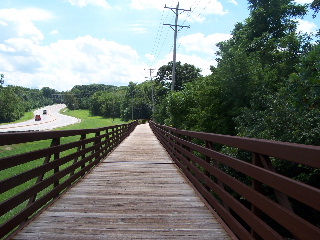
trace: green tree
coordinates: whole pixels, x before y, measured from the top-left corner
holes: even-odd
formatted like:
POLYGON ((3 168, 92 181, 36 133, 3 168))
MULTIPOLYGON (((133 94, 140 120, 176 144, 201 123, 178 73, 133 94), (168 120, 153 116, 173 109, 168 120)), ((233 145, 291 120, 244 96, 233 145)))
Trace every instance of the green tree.
POLYGON ((302 57, 300 63, 296 65, 296 69, 285 82, 284 86, 271 96, 269 95, 270 100, 266 101, 267 107, 264 109, 245 109, 244 114, 236 118, 239 134, 245 136, 272 139, 282 141, 316 145, 320 145, 319 137, 320 131, 320 58, 320 46, 316 45, 310 52, 302 57))
POLYGON ((103 116, 109 118, 119 118, 121 114, 121 106, 123 97, 125 93, 126 89, 125 87, 117 87, 113 86, 106 89, 108 90, 99 91, 93 94, 93 95, 90 99, 90 108, 89 108, 92 115, 98 115, 103 116))
POLYGON ((79 102, 77 97, 74 93, 70 91, 71 92, 67 91, 69 92, 65 92, 64 97, 64 101, 68 109, 72 110, 76 110, 79 109, 79 102))
POLYGON ((127 88, 124 99, 122 103, 121 112, 121 118, 126 121, 130 119, 150 119, 152 115, 152 82, 146 80, 145 82, 138 84, 130 82, 127 88))
POLYGON ((137 84, 130 81, 126 91, 124 99, 122 103, 121 112, 121 117, 124 121, 133 120, 134 118, 134 99, 136 87, 137 84))
POLYGON ((314 10, 314 14, 313 17, 315 18, 320 9, 320 0, 315 0, 311 3, 310 7, 312 7, 310 8, 314 10))
POLYGON ((52 94, 58 93, 58 91, 54 89, 52 89, 48 87, 43 87, 41 90, 42 93, 45 98, 51 99, 52 97, 51 93, 52 94))
POLYGON ((221 86, 218 78, 213 75, 201 78, 194 82, 186 84, 184 90, 170 93, 166 100, 167 102, 167 118, 163 121, 168 125, 172 125, 178 128, 186 129, 196 131, 210 132, 222 134, 230 134, 234 126, 232 118, 227 112, 227 106, 225 105, 223 92, 221 90, 221 86))
POLYGON ((0 91, 0 122, 4 123, 5 122, 11 122, 17 120, 25 113, 26 107, 25 101, 18 95, 13 87, 7 86, 9 87, 1 88, 0 91))
POLYGON ((114 87, 114 86, 102 84, 91 84, 89 85, 77 85, 73 87, 70 91, 72 93, 76 95, 80 110, 81 109, 90 109, 91 100, 90 99, 96 92, 105 91, 112 91, 114 87))
MULTIPOLYGON (((155 110, 153 114, 153 119, 160 123, 170 122, 169 118, 170 118, 168 110, 170 106, 167 104, 170 104, 168 98, 171 87, 171 78, 173 62, 170 62, 166 65, 164 65, 158 69, 158 71, 154 81, 154 90, 155 106, 155 110)), ((201 73, 200 75, 201 70, 193 65, 185 63, 186 64, 181 64, 181 62, 177 62, 176 67, 176 83, 175 90, 179 91, 183 90, 188 83, 194 82, 200 78, 201 78, 201 73)), ((173 101, 174 96, 171 100, 173 101)))
POLYGON ((294 22, 293 18, 302 17, 307 13, 307 7, 302 5, 295 4, 293 0, 248 0, 250 12, 250 16, 247 20, 247 25, 251 30, 249 35, 249 39, 253 40, 262 36, 266 33, 271 34, 271 37, 276 39, 284 37, 287 33, 295 31, 296 27, 295 20, 294 22))
MULTIPOLYGON (((176 77, 175 90, 182 90, 183 88, 183 84, 193 81, 202 76, 200 75, 201 70, 193 65, 185 63, 181 65, 181 62, 177 62, 176 65, 176 77)), ((172 61, 165 65, 161 67, 160 67, 157 73, 156 82, 161 82, 163 86, 166 86, 169 90, 171 87, 172 71, 173 63, 172 61)))
POLYGON ((250 16, 242 23, 237 24, 232 33, 233 37, 229 40, 218 44, 219 49, 218 54, 219 58, 217 67, 212 69, 219 80, 221 95, 221 103, 225 108, 225 115, 230 117, 228 122, 232 126, 229 134, 237 134, 235 119, 249 109, 249 111, 264 111, 270 108, 274 96, 276 96, 278 91, 286 86, 287 79, 295 70, 295 66, 299 63, 301 55, 306 53, 310 49, 310 45, 308 36, 301 36, 296 33, 296 23, 293 18, 302 17, 306 12, 306 6, 296 5, 290 0, 251 0, 249 2, 250 16))

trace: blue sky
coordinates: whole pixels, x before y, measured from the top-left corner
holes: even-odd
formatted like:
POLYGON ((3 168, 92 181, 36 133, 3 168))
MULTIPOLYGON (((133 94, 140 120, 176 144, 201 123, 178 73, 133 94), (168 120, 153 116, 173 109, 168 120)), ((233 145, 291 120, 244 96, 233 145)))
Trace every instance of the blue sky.
MULTIPOLYGON (((17 85, 32 88, 50 87, 62 91, 70 90, 74 85, 98 83, 120 86, 125 86, 131 81, 138 83, 145 81, 149 74, 146 69, 155 69, 154 75, 158 68, 172 60, 173 38, 174 31, 169 27, 162 24, 173 24, 175 15, 171 10, 163 7, 175 7, 179 1, 170 0, 34 0, 0 0, 0 73, 4 74, 5 85, 17 85)), ((193 10, 189 12, 180 12, 179 23, 191 27, 181 29, 178 34, 178 42, 177 61, 192 64, 202 69, 202 75, 210 74, 209 67, 216 64, 215 59, 216 43, 231 38, 230 34, 236 22, 242 22, 248 17, 247 0, 179 0, 180 8, 193 10)), ((300 21, 300 31, 314 32, 320 28, 319 16, 315 19, 308 17, 300 21)), ((295 0, 302 4, 313 2, 310 0, 295 0)))

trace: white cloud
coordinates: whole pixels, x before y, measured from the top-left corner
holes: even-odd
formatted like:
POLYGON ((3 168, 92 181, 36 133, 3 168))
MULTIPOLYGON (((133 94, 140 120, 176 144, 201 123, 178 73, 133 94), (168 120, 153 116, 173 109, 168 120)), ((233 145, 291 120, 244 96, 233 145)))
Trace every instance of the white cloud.
POLYGON ((37 8, 26 8, 28 9, 20 10, 20 13, 26 18, 33 21, 41 21, 50 19, 54 18, 54 15, 50 12, 49 11, 37 8))
POLYGON ((92 4, 90 5, 100 6, 108 9, 111 8, 110 4, 105 0, 68 0, 69 3, 74 6, 83 7, 87 7, 85 6, 92 4))
POLYGON ((11 52, 11 53, 15 52, 15 49, 4 44, 0 44, 0 52, 11 52))
POLYGON ((35 42, 39 43, 40 41, 44 39, 44 37, 42 33, 27 16, 20 11, 15 9, 1 9, 0 12, 0 22, 3 24, 0 24, 0 31, 1 33, 0 38, 0 42, 2 42, 10 38, 26 38, 30 39, 35 42))
MULTIPOLYGON (((227 14, 227 10, 224 9, 223 4, 216 0, 212 1, 211 0, 209 5, 207 1, 202 1, 197 4, 191 11, 190 13, 181 14, 181 15, 180 19, 185 20, 188 22, 203 22, 205 21, 207 16, 212 15, 223 15, 227 14)), ((190 4, 192 4, 192 1, 190 1, 190 4)))
POLYGON ((226 34, 218 33, 206 36, 204 34, 200 33, 195 33, 197 34, 193 34, 182 37, 178 40, 182 47, 183 46, 187 52, 195 52, 205 54, 211 56, 209 55, 214 55, 218 49, 216 45, 218 43, 229 39, 233 36, 229 34, 226 34))
POLYGON ((231 0, 227 1, 234 4, 237 5, 238 5, 238 2, 235 0, 231 0))
MULTIPOLYGON (((227 13, 222 4, 222 3, 217 0, 198 1, 196 5, 194 0, 186 0, 181 3, 180 1, 179 8, 189 10, 191 7, 191 12, 185 12, 178 17, 182 20, 185 20, 189 22, 202 22, 206 19, 205 17, 209 15, 223 15, 227 13)), ((157 9, 163 11, 165 6, 167 7, 174 8, 177 6, 177 1, 174 1, 173 5, 168 6, 168 1, 164 0, 159 0, 155 1, 151 0, 131 0, 131 7, 135 9, 143 10, 148 9, 157 9)), ((168 8, 167 11, 171 11, 168 8)))
POLYGON ((49 33, 52 35, 58 34, 60 32, 57 30, 53 30, 49 33))
POLYGON ((163 10, 165 5, 167 1, 165 0, 159 0, 155 1, 151 0, 131 0, 131 7, 135 9, 141 10, 148 9, 154 9, 163 10))
POLYGON ((6 22, 2 21, 0 21, 0 25, 4 26, 8 26, 8 24, 6 22))
POLYGON ((306 4, 311 3, 314 1, 312 0, 294 0, 296 3, 301 4, 306 4))
MULTIPOLYGON (((206 36, 201 33, 197 33, 193 34, 179 38, 178 43, 180 43, 183 49, 178 50, 177 57, 177 61, 180 61, 182 64, 185 63, 191 64, 201 69, 202 70, 201 74, 205 76, 211 74, 210 66, 215 66, 217 65, 215 52, 219 49, 216 47, 216 43, 230 39, 233 36, 229 34, 221 34, 219 33, 206 36), (187 54, 182 54, 183 50, 187 54)), ((157 62, 154 66, 157 68, 159 68, 164 65, 168 64, 168 62, 172 61, 173 57, 173 52, 167 55, 162 59, 157 62)), ((151 62, 153 60, 152 55, 148 55, 147 58, 150 58, 151 62)))
POLYGON ((127 85, 131 81, 138 82, 145 81, 141 76, 141 69, 145 68, 144 64, 141 62, 137 52, 129 46, 122 45, 115 42, 94 38, 90 36, 85 36, 70 40, 61 40, 46 46, 41 46, 28 39, 12 39, 5 42, 5 45, 0 45, 0 63, 5 67, 3 72, 6 77, 6 84, 41 88, 47 86, 59 90, 69 90, 75 85, 98 83, 116 85, 127 85), (7 52, 14 49, 14 55, 7 52))
POLYGON ((317 31, 317 25, 315 23, 308 21, 300 19, 296 22, 298 22, 297 31, 300 32, 300 31, 306 33, 316 33, 317 31))
MULTIPOLYGON (((61 40, 49 45, 43 45, 41 41, 44 37, 42 33, 33 23, 30 19, 30 15, 14 9, 4 9, 0 11, 0 59, 1 73, 5 74, 6 78, 5 84, 39 88, 46 87, 50 87, 59 90, 70 90, 74 85, 83 84, 99 83, 115 85, 128 85, 129 81, 140 82, 145 80, 141 74, 142 69, 146 67, 142 62, 137 52, 131 47, 103 39, 94 38, 90 35, 70 40, 61 40)), ((50 34, 57 34, 58 30, 53 30, 50 34)), ((44 15, 36 19, 47 19, 44 15)))
MULTIPOLYGON (((0 58, 2 58, 2 62, 5 62, 7 67, 12 71, 27 73, 36 73, 37 71, 41 71, 41 69, 45 68, 45 64, 46 62, 43 53, 43 49, 36 43, 30 39, 24 38, 12 38, 5 41, 6 43, 2 45, 7 49, 1 48, 0 53, 0 58)), ((4 72, 8 69, 3 69, 4 72)))

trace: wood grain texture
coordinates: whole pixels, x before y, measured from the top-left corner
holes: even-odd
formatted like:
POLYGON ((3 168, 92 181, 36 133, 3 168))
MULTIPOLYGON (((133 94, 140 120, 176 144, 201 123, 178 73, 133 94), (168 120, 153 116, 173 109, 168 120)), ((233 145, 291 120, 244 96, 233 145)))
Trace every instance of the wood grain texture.
POLYGON ((112 239, 217 239, 231 239, 220 223, 219 223, 186 180, 151 131, 147 123, 137 126, 133 133, 102 162, 90 173, 16 235, 13 239, 112 239))

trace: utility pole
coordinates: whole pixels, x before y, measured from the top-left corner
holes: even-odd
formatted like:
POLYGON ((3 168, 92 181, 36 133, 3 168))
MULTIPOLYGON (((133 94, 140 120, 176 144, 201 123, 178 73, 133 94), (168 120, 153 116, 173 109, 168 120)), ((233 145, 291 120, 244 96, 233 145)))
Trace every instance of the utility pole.
POLYGON ((0 84, 2 85, 4 82, 3 77, 4 79, 4 74, 0 74, 0 84))
POLYGON ((178 30, 178 26, 179 28, 183 28, 185 27, 189 28, 191 26, 184 26, 178 25, 178 21, 179 11, 183 11, 181 12, 187 11, 191 11, 191 7, 190 10, 180 9, 179 8, 179 1, 176 7, 177 8, 173 8, 167 7, 165 4, 165 8, 171 9, 174 13, 176 16, 174 25, 170 24, 164 24, 162 25, 167 25, 171 27, 174 31, 174 42, 173 57, 173 61, 172 76, 172 80, 171 91, 174 91, 175 85, 175 81, 176 75, 175 77, 176 67, 176 43, 178 30))
POLYGON ((144 70, 149 70, 151 85, 152 83, 152 89, 151 87, 152 93, 152 118, 154 118, 155 105, 154 92, 154 83, 152 78, 152 74, 155 69, 153 69, 149 68, 151 69, 146 69, 144 70))

